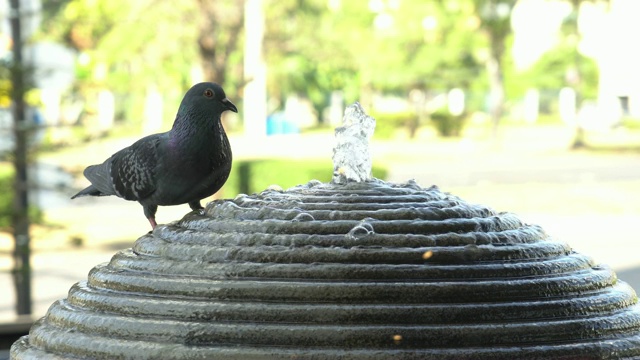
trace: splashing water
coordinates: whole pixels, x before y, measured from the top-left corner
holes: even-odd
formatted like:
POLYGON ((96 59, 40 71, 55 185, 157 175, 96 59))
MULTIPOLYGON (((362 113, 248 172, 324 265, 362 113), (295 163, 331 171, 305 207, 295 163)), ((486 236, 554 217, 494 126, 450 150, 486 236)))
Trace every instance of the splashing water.
POLYGON ((366 114, 360 103, 356 102, 345 109, 345 114, 343 118, 343 125, 335 129, 336 140, 336 144, 333 151, 333 161, 334 169, 332 182, 338 184, 345 184, 349 182, 363 182, 371 179, 371 168, 372 164, 369 149, 369 141, 375 129, 375 119, 366 114))

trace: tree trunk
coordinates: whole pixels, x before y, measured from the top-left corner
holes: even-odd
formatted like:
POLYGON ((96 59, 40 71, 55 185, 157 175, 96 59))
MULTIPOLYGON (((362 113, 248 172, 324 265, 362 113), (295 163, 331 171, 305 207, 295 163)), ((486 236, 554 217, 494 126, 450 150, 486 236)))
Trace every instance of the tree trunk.
POLYGON ((15 175, 12 224, 15 244, 14 251, 14 266, 13 273, 16 290, 16 310, 18 315, 24 315, 31 314, 31 283, 29 217, 27 163, 27 121, 25 117, 25 107, 24 94, 25 90, 24 67, 22 61, 22 41, 20 11, 20 0, 10 0, 11 14, 18 14, 11 17, 11 27, 13 43, 13 64, 11 72, 13 112, 15 143, 14 161, 15 175))
POLYGON ((505 51, 505 40, 511 31, 510 19, 511 17, 511 12, 516 1, 501 2, 493 1, 487 2, 478 0, 477 3, 479 13, 483 14, 482 26, 485 30, 488 36, 490 51, 489 58, 486 63, 490 90, 489 112, 492 123, 492 136, 494 140, 497 139, 499 124, 503 114, 503 109, 505 98, 505 94, 503 74, 503 58, 505 51))
POLYGON ((225 84, 228 71, 230 55, 238 48, 239 39, 243 26, 244 17, 243 13, 244 5, 244 0, 236 0, 223 2, 211 0, 198 0, 200 12, 199 27, 198 46, 201 58, 201 62, 205 81, 210 81, 225 84))
POLYGON ((492 138, 497 139, 499 124, 503 114, 503 108, 505 99, 505 95, 502 68, 500 58, 491 57, 487 63, 487 70, 489 78, 490 91, 489 112, 492 124, 492 138))

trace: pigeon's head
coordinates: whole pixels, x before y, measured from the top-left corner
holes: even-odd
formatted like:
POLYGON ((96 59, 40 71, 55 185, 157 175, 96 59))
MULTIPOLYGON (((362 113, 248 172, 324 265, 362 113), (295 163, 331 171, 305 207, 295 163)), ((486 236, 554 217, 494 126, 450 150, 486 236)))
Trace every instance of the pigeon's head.
POLYGON ((229 110, 237 113, 237 108, 226 96, 224 91, 221 86, 215 83, 208 82, 204 82, 195 85, 188 90, 183 99, 180 108, 185 111, 188 107, 192 110, 202 111, 206 113, 213 112, 219 114, 227 110, 229 110))

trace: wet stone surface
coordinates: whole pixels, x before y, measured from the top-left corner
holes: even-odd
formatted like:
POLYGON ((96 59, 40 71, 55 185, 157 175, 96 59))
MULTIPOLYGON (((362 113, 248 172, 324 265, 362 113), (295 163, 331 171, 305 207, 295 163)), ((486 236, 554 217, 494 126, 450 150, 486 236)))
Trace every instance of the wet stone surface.
POLYGON ((85 280, 71 287, 68 297, 53 304, 45 317, 11 348, 11 359, 462 359, 628 359, 640 357, 640 313, 635 292, 605 266, 595 265, 589 256, 573 252, 568 245, 551 239, 540 227, 522 223, 515 214, 497 213, 485 206, 473 205, 433 187, 424 189, 414 183, 390 184, 375 180, 342 185, 313 182, 284 191, 279 188, 210 203, 202 213, 194 213, 139 238, 132 248, 118 252, 109 263, 96 266, 85 280))

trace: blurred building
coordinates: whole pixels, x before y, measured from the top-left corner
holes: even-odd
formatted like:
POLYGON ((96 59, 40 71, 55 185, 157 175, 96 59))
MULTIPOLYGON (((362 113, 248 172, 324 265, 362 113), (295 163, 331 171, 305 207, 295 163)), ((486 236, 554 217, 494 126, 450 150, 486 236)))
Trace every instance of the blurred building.
POLYGON ((610 0, 609 8, 603 5, 597 5, 586 3, 582 6, 585 20, 583 29, 585 50, 591 53, 597 59, 600 69, 599 102, 607 106, 619 106, 623 114, 635 117, 640 117, 640 53, 636 48, 636 37, 640 32, 640 0, 610 0))

